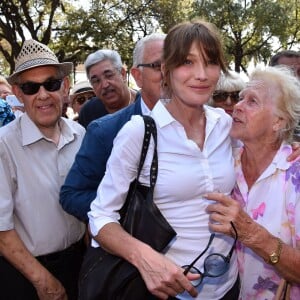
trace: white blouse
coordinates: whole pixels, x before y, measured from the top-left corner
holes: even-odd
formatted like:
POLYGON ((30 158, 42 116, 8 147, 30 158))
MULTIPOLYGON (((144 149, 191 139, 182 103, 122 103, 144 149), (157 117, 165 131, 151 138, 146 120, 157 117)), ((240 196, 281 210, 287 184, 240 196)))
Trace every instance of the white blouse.
MULTIPOLYGON (((209 216, 206 212, 206 207, 211 201, 202 197, 205 193, 215 191, 230 193, 234 185, 235 181, 231 142, 228 134, 231 127, 231 119, 223 110, 205 106, 206 122, 206 136, 202 152, 195 142, 187 138, 185 131, 182 125, 172 117, 160 100, 152 111, 151 115, 156 122, 157 130, 158 176, 154 196, 155 203, 178 234, 165 255, 180 266, 190 264, 206 246, 211 233, 208 228, 209 216)), ((105 224, 112 222, 118 222, 119 216, 118 211, 125 201, 129 186, 136 176, 141 150, 144 133, 144 123, 141 116, 134 116, 120 131, 114 141, 114 146, 107 164, 107 169, 104 177, 98 188, 96 199, 91 203, 91 210, 88 214, 92 234, 96 235, 105 224)), ((220 277, 214 278, 205 277, 199 288, 199 299, 217 299, 222 297, 233 285, 237 277, 236 258, 234 254, 231 261, 231 267, 227 273, 220 277)), ((217 234, 206 255, 196 263, 196 267, 203 271, 203 261, 208 254, 215 252, 227 255, 233 243, 233 239, 227 236, 217 234)), ((154 144, 150 143, 148 154, 140 178, 140 182, 149 186, 149 176, 154 144)), ((185 293, 176 297, 180 299, 192 299, 189 295, 185 293)), ((98 243, 93 239, 92 245, 97 247, 98 243)))

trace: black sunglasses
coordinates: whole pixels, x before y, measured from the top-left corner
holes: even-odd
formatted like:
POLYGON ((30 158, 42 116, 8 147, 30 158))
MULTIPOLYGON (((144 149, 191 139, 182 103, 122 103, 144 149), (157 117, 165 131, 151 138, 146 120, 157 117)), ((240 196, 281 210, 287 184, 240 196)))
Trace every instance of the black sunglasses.
POLYGON ((215 91, 212 96, 214 101, 218 103, 226 101, 229 96, 231 100, 231 101, 235 103, 239 102, 239 95, 240 91, 229 92, 215 91))
POLYGON ((155 63, 142 64, 138 64, 137 67, 146 67, 151 68, 157 71, 161 71, 161 63, 159 62, 153 62, 155 63))
POLYGON ((79 104, 81 105, 83 104, 88 100, 93 97, 94 97, 94 94, 86 94, 88 95, 84 95, 76 97, 74 100, 75 101, 79 104))
POLYGON ((27 95, 32 95, 36 94, 39 90, 42 85, 47 91, 52 92, 59 90, 61 86, 63 80, 61 79, 51 79, 41 83, 33 82, 26 82, 22 84, 19 85, 19 86, 24 94, 27 95))
POLYGON ((202 276, 198 279, 191 281, 191 284, 195 287, 202 283, 204 277, 218 277, 224 274, 228 271, 230 263, 231 258, 238 238, 237 232, 233 222, 230 222, 232 227, 234 231, 235 237, 233 245, 227 256, 225 256, 219 253, 213 253, 207 256, 204 261, 204 272, 202 272, 193 265, 204 255, 210 246, 215 236, 215 232, 211 234, 209 241, 206 247, 194 261, 189 265, 181 266, 184 270, 183 274, 185 275, 189 272, 200 275, 202 276))

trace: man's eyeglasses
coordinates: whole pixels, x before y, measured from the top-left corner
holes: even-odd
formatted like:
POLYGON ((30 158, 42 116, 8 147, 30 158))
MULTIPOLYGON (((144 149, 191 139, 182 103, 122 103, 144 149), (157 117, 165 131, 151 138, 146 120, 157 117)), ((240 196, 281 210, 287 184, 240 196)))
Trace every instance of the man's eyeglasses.
POLYGON ((230 222, 232 227, 234 231, 235 237, 233 245, 227 256, 225 256, 219 253, 213 253, 207 256, 204 261, 204 272, 202 272, 193 265, 203 256, 210 246, 215 236, 215 232, 211 234, 209 241, 206 247, 194 261, 189 265, 181 266, 184 270, 184 276, 189 272, 200 275, 202 276, 198 279, 191 281, 192 285, 195 287, 202 283, 204 277, 218 277, 224 274, 228 271, 230 263, 231 258, 238 238, 237 232, 233 222, 230 222))
POLYGON ((228 97, 230 97, 231 101, 235 103, 238 103, 239 101, 239 95, 240 91, 229 92, 215 91, 212 96, 214 101, 218 103, 226 101, 228 97))
POLYGON ((104 81, 109 81, 113 80, 117 73, 117 71, 109 70, 105 70, 101 77, 96 76, 92 76, 92 78, 90 80, 91 85, 93 86, 97 86, 103 82, 104 81))
POLYGON ((26 82, 22 84, 19 85, 19 86, 24 94, 27 95, 32 95, 36 94, 39 90, 42 85, 47 91, 52 92, 59 90, 61 86, 63 80, 61 79, 51 79, 41 83, 33 82, 26 82))
POLYGON ((153 62, 155 63, 142 64, 138 64, 137 67, 146 67, 151 68, 157 71, 161 71, 161 63, 159 62, 153 62))

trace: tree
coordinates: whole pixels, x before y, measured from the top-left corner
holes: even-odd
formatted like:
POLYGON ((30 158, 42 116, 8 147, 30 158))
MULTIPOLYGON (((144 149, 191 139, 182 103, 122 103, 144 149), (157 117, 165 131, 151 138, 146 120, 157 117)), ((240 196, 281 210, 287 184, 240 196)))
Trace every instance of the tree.
POLYGON ((128 67, 131 66, 133 48, 137 40, 155 31, 162 31, 166 33, 171 27, 179 22, 197 17, 201 17, 215 24, 221 31, 229 64, 233 64, 236 71, 246 71, 250 62, 266 62, 273 53, 283 48, 295 48, 300 41, 300 29, 298 0, 289 1, 281 0, 182 0, 175 1, 165 0, 86 0, 91 6, 87 9, 79 8, 75 5, 79 0, 24 0, 20 1, 12 0, 0 0, 0 52, 10 67, 10 73, 14 68, 14 59, 19 52, 24 39, 30 37, 50 46, 56 53, 60 61, 72 61, 76 65, 83 62, 89 53, 101 48, 109 48, 117 50, 128 67))
POLYGON ((0 5, 0 52, 8 63, 10 67, 10 73, 14 70, 15 66, 14 62, 21 48, 24 41, 29 38, 29 37, 47 45, 51 39, 51 33, 52 27, 55 22, 55 14, 58 8, 64 9, 60 0, 24 0, 20 1, 10 0, 1 0, 0 5))
POLYGON ((152 15, 150 7, 152 0, 125 0, 121 1, 117 0, 109 1, 93 1, 90 10, 86 11, 79 9, 67 12, 67 22, 57 32, 56 37, 67 52, 74 52, 78 53, 78 61, 83 61, 88 54, 102 48, 110 48, 118 51, 126 65, 130 67, 132 62, 132 53, 134 46, 136 40, 156 30, 158 25, 152 15))
POLYGON ((247 67, 251 60, 255 62, 262 61, 266 63, 274 50, 274 43, 278 43, 278 48, 291 46, 299 42, 299 25, 297 0, 293 3, 285 1, 263 0, 265 1, 247 0, 242 1, 230 0, 217 0, 211 1, 199 0, 194 3, 194 13, 191 17, 201 16, 213 23, 221 30, 224 41, 226 51, 229 62, 233 62, 235 71, 240 72, 241 69, 247 73, 247 67))
POLYGON ((176 1, 162 0, 156 0, 152 1, 152 5, 151 10, 156 13, 153 15, 157 20, 160 26, 165 33, 167 33, 171 27, 178 23, 189 19, 193 12, 193 8, 194 0, 180 0, 176 1))
POLYGON ((71 11, 68 14, 66 23, 57 34, 56 38, 61 41, 67 51, 74 51, 74 47, 82 62, 89 53, 101 48, 110 48, 118 51, 126 65, 130 67, 132 63, 132 53, 136 41, 145 36, 156 31, 160 31, 167 32, 169 28, 180 21, 186 19, 192 8, 193 0, 181 0, 177 1, 163 0, 125 0, 121 1, 117 0, 103 1, 91 1, 91 8, 86 12, 82 9, 71 11))

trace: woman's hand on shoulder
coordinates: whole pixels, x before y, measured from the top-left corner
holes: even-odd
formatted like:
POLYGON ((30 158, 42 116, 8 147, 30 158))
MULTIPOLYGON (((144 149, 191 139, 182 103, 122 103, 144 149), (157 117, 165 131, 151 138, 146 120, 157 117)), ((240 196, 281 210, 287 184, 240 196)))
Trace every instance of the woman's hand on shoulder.
POLYGON ((292 161, 300 158, 300 142, 294 142, 291 144, 293 151, 287 158, 287 161, 292 161))

